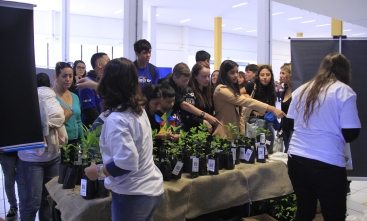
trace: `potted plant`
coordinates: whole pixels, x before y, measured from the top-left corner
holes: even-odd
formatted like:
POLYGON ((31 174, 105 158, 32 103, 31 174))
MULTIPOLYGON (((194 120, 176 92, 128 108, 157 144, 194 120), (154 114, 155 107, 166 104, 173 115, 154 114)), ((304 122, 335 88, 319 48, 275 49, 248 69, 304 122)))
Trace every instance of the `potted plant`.
POLYGON ((182 160, 183 157, 182 150, 185 144, 182 138, 181 136, 177 142, 171 142, 170 157, 170 162, 172 171, 171 174, 173 179, 181 179, 181 177, 183 170, 183 164, 182 160))
POLYGON ((229 130, 231 135, 231 139, 230 139, 232 143, 231 142, 232 146, 231 149, 235 163, 235 164, 239 164, 240 162, 240 152, 239 141, 240 143, 239 136, 239 132, 237 126, 231 123, 230 123, 227 125, 224 126, 229 130))
POLYGON ((61 146, 61 153, 63 154, 62 161, 59 168, 59 176, 58 183, 63 184, 62 188, 65 189, 71 189, 75 187, 77 178, 78 168, 75 166, 73 157, 75 156, 75 152, 79 150, 78 149, 75 145, 76 144, 69 144, 61 146))
POLYGON ((212 175, 218 175, 219 173, 219 164, 217 150, 220 146, 220 142, 219 137, 220 136, 216 135, 211 142, 210 148, 211 152, 211 153, 208 157, 208 166, 209 174, 212 175))
POLYGON ((251 138, 245 137, 244 139, 245 145, 245 149, 241 148, 241 155, 243 159, 242 163, 243 162, 249 164, 254 164, 255 162, 256 155, 256 151, 254 147, 254 140, 251 138))
MULTIPOLYGON (((85 126, 84 127, 84 135, 81 140, 81 144, 80 155, 82 159, 82 166, 79 168, 84 172, 85 167, 90 166, 92 162, 98 164, 103 162, 102 158, 102 154, 99 147, 100 136, 102 129, 102 123, 93 130, 85 126)), ((108 197, 110 192, 105 188, 104 183, 104 178, 99 177, 96 181, 89 180, 89 178, 83 174, 83 179, 80 179, 84 186, 86 190, 86 194, 82 197, 86 199, 103 198, 108 197)))

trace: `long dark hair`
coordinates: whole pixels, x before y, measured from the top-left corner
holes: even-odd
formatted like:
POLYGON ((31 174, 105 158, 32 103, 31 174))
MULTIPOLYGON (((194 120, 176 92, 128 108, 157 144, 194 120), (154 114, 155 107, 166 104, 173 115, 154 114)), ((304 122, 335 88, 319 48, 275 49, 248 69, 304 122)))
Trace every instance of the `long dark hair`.
MULTIPOLYGON (((73 71, 73 85, 77 84, 76 83, 76 78, 75 80, 76 72, 76 68, 78 64, 79 63, 83 63, 85 66, 85 63, 81 60, 76 60, 73 64, 73 69, 72 67, 73 71)), ((86 76, 86 68, 85 71, 83 75, 81 76, 84 77, 86 76)))
MULTIPOLYGON (((205 68, 209 68, 209 67, 205 62, 201 61, 198 61, 193 67, 191 72, 192 74, 189 83, 190 86, 193 90, 198 99, 200 106, 204 107, 205 106, 205 102, 203 97, 201 93, 200 94, 199 84, 197 80, 195 79, 195 75, 196 77, 198 76, 200 71, 205 68)), ((210 106, 213 106, 211 91, 210 82, 207 87, 203 87, 203 91, 205 94, 208 102, 210 106)))
POLYGON ((145 97, 146 98, 146 102, 145 109, 148 115, 149 115, 150 112, 149 107, 149 103, 152 99, 161 98, 162 98, 162 91, 161 91, 159 86, 158 85, 154 85, 148 84, 142 88, 142 93, 145 97))
POLYGON ((234 83, 230 80, 227 73, 232 69, 235 67, 238 67, 238 64, 235 62, 231 60, 226 60, 222 62, 219 70, 219 74, 217 82, 216 86, 217 85, 221 84, 225 85, 230 88, 233 92, 235 96, 239 96, 240 95, 240 91, 239 87, 238 82, 234 83))
POLYGON ((305 109, 304 112, 303 121, 307 124, 309 118, 322 104, 325 100, 326 95, 328 90, 330 86, 338 80, 345 84, 349 85, 350 79, 350 64, 348 59, 343 55, 339 53, 331 53, 325 57, 321 63, 320 67, 316 76, 308 82, 305 85, 301 92, 296 107, 298 111, 302 97, 306 95, 305 109), (319 96, 321 92, 324 93, 324 99, 321 103, 319 96))
POLYGON ((270 66, 266 65, 264 65, 259 68, 254 81, 254 84, 256 84, 256 91, 255 93, 257 97, 268 97, 268 104, 272 106, 275 106, 276 96, 275 88, 274 77, 273 72, 270 66), (268 85, 266 86, 262 85, 262 84, 260 81, 260 73, 262 69, 266 69, 270 71, 271 75, 271 79, 268 85), (269 90, 265 91, 264 87, 268 87, 267 89, 269 90), (266 94, 266 92, 269 93, 271 94, 266 94))
POLYGON ((108 111, 107 114, 113 111, 123 112, 129 108, 132 110, 135 115, 141 115, 143 112, 143 107, 145 104, 146 99, 142 94, 139 85, 138 78, 138 74, 135 65, 129 60, 125 58, 118 58, 110 61, 104 68, 103 75, 98 87, 98 93, 100 97, 104 99, 102 105, 103 111, 108 111), (121 105, 118 109, 117 107, 121 105))

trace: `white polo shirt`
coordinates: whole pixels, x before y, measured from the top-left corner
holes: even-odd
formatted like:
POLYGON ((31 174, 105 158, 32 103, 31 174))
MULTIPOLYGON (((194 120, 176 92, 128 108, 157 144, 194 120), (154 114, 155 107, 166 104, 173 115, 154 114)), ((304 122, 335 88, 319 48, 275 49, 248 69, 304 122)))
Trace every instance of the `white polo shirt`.
POLYGON ((145 112, 140 116, 133 115, 135 114, 129 109, 123 112, 112 112, 107 118, 104 123, 100 138, 100 147, 104 164, 114 161, 117 166, 123 169, 132 171, 124 175, 115 177, 110 176, 105 179, 105 187, 118 194, 158 196, 164 193, 162 174, 154 164, 152 152, 153 147, 151 129, 148 117, 145 112))
MULTIPOLYGON (((356 93, 347 85, 339 81, 330 85, 325 96, 325 92, 319 93, 320 108, 313 113, 308 120, 308 126, 303 121, 304 109, 305 105, 305 101, 308 91, 303 96, 298 109, 296 109, 300 94, 305 86, 304 84, 292 93, 292 100, 286 117, 294 119, 294 132, 292 136, 288 153, 290 155, 295 155, 324 162, 333 165, 341 167, 345 167, 344 148, 345 141, 342 132, 342 128, 360 128, 361 126, 356 105, 356 93)), ((315 107, 319 104, 316 101, 315 107)))

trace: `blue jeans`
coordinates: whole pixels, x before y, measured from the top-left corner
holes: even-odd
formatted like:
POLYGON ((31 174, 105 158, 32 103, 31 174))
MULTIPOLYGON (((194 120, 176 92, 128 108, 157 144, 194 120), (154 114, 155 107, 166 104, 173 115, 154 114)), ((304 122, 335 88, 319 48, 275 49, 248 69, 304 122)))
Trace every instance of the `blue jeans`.
MULTIPOLYGON (((19 171, 17 168, 18 158, 19 160, 18 156, 9 156, 2 154, 0 156, 0 160, 2 168, 4 175, 5 185, 5 189, 8 200, 10 207, 14 207, 18 208, 16 196, 15 191, 15 182, 17 182, 18 187, 18 191, 19 191, 25 188, 23 187, 22 186, 22 180, 19 180, 19 171)), ((21 203, 19 203, 19 207, 20 211, 22 211, 22 207, 21 203)))
POLYGON ((159 196, 134 195, 127 195, 119 194, 112 192, 112 221, 151 221, 155 211, 159 205, 163 198, 163 194, 159 196))
POLYGON ((45 184, 58 175, 60 161, 60 157, 59 157, 47 162, 29 162, 20 160, 20 168, 23 173, 23 177, 25 184, 25 196, 20 196, 20 200, 23 201, 24 208, 21 215, 21 221, 34 221, 36 216, 37 211, 39 211, 39 221, 49 221, 52 219, 52 215, 50 207, 47 199, 48 193, 47 189, 45 188, 45 184))

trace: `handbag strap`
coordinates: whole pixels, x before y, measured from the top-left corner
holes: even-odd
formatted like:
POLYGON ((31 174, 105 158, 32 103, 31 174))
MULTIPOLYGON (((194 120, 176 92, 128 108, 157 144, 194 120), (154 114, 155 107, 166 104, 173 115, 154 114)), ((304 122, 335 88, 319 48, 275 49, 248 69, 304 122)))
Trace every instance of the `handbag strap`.
POLYGON ((256 88, 256 83, 254 83, 254 88, 251 94, 251 96, 253 99, 255 94, 256 88))

